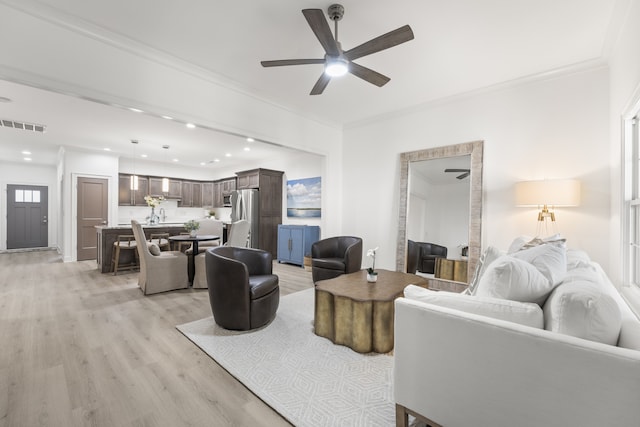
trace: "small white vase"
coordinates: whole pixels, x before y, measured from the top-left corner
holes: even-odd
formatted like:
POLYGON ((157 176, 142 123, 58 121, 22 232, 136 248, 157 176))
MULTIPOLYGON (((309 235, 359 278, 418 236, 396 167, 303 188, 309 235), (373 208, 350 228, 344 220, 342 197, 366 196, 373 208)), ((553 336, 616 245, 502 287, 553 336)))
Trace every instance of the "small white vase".
POLYGON ((196 237, 197 233, 197 230, 191 230, 189 233, 191 237, 196 237))
POLYGON ((367 282, 372 283, 377 282, 378 275, 377 272, 372 273, 374 274, 368 273, 367 274, 367 282))

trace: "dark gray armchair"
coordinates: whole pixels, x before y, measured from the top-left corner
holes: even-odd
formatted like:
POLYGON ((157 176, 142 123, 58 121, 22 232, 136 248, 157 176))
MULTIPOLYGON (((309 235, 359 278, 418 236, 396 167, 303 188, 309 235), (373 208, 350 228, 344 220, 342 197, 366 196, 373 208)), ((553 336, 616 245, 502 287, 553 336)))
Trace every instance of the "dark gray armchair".
POLYGON ((279 280, 277 275, 272 274, 272 255, 268 252, 257 249, 227 246, 208 248, 205 254, 206 272, 209 297, 212 311, 215 322, 223 328, 233 330, 248 330, 258 328, 270 322, 274 317, 279 305, 279 280))
POLYGON ((436 258, 447 258, 447 247, 427 242, 415 242, 411 240, 408 240, 407 253, 407 260, 406 264, 407 268, 407 273, 413 274, 417 271, 430 274, 434 274, 435 268, 435 262, 436 258))
POLYGON ((313 282, 334 278, 340 275, 356 272, 361 269, 363 248, 362 250, 362 239, 358 237, 346 236, 339 236, 325 239, 313 243, 311 248, 312 262, 312 274, 313 282))

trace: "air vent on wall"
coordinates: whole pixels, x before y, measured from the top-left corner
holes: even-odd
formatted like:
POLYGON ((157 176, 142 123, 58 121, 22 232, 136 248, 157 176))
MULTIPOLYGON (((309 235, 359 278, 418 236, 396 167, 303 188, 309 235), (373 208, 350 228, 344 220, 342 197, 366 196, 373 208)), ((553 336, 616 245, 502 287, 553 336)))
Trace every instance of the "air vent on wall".
POLYGON ((0 126, 10 128, 43 133, 46 131, 46 125, 30 123, 16 121, 4 119, 0 119, 0 126))

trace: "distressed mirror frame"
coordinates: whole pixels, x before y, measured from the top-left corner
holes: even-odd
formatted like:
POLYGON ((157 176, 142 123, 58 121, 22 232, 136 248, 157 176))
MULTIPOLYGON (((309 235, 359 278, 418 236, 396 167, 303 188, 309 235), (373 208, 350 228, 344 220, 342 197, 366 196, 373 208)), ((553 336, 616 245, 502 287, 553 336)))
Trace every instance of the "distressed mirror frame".
POLYGON ((398 233, 396 253, 396 271, 406 271, 407 231, 408 196, 409 186, 409 166, 411 162, 467 155, 471 155, 470 167, 471 171, 470 180, 469 246, 468 261, 468 281, 472 280, 478 260, 480 256, 481 244, 483 180, 483 141, 475 141, 453 145, 401 153, 400 158, 400 191, 399 214, 398 233))

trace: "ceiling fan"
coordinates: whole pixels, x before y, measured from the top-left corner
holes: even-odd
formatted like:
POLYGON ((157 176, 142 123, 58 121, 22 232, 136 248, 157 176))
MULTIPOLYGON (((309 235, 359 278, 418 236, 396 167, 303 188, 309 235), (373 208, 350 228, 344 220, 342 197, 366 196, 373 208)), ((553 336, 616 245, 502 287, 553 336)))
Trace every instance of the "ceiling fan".
POLYGON ((460 180, 461 180, 469 176, 470 174, 470 169, 462 169, 448 168, 443 171, 447 173, 451 172, 458 173, 462 172, 462 174, 458 175, 456 178, 460 180))
POLYGON ((321 9, 303 9, 302 12, 326 53, 323 59, 298 59, 261 61, 262 66, 267 67, 312 64, 324 64, 325 70, 311 90, 310 95, 317 95, 322 94, 332 77, 343 75, 348 72, 368 82, 380 87, 386 84, 390 78, 368 68, 352 62, 354 60, 389 48, 411 40, 415 37, 410 27, 406 25, 368 41, 344 52, 338 39, 338 22, 344 16, 344 7, 339 4, 334 4, 328 7, 328 16, 335 24, 334 37, 321 9))

